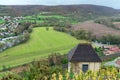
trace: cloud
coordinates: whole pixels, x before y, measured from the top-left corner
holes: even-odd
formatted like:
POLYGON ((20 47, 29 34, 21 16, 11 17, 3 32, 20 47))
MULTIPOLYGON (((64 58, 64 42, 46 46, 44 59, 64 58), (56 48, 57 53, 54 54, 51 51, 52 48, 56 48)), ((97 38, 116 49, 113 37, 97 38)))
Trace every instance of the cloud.
POLYGON ((119 6, 120 0, 1 0, 0 3, 0 4, 5 5, 24 5, 29 4, 33 5, 31 4, 36 5, 34 4, 43 5, 61 5, 76 4, 91 4, 100 5, 109 6, 115 8, 119 8, 120 10, 120 4, 119 6))

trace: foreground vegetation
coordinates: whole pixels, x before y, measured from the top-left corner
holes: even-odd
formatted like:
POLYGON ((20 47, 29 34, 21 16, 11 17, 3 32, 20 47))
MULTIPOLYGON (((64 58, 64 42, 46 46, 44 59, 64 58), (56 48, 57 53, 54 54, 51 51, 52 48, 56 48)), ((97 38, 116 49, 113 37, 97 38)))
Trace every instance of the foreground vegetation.
POLYGON ((36 59, 48 57, 46 56, 48 55, 55 52, 61 52, 62 54, 66 53, 77 44, 80 42, 84 42, 86 41, 81 41, 77 40, 69 35, 68 35, 64 33, 58 32, 51 29, 53 28, 49 28, 48 32, 45 27, 40 27, 38 28, 34 28, 30 38, 27 42, 16 46, 9 49, 5 51, 0 54, 0 70, 4 68, 9 68, 15 66, 21 65, 32 61, 36 59))
MULTIPOLYGON (((106 69, 100 69, 100 70, 95 72, 91 71, 88 71, 85 73, 81 71, 79 74, 76 74, 71 76, 71 74, 69 73, 67 73, 63 75, 61 73, 57 74, 53 74, 51 78, 51 79, 55 80, 59 79, 57 80, 72 80, 70 79, 77 80, 119 80, 120 78, 120 71, 116 71, 118 70, 116 68, 112 68, 106 67, 106 69)), ((45 75, 44 79, 45 78, 44 80, 48 80, 48 79, 45 75)))
MULTIPOLYGON (((115 68, 108 68, 108 67, 105 69, 100 69, 100 70, 95 72, 89 71, 88 71, 85 73, 82 72, 82 70, 79 74, 75 74, 75 76, 73 73, 69 73, 67 72, 63 74, 59 73, 61 72, 55 73, 53 73, 49 79, 47 76, 47 75, 41 78, 39 77, 43 74, 39 74, 39 76, 34 75, 34 78, 28 78, 30 77, 22 78, 18 75, 13 73, 8 73, 7 77, 8 75, 8 77, 3 78, 2 80, 119 80, 120 78, 120 71, 116 71, 118 70, 115 68)), ((31 76, 33 76, 32 74, 31 76)))
MULTIPOLYGON (((18 74, 10 72, 5 73, 4 76, 3 78, 2 76, 2 80, 119 80, 120 78, 120 70, 116 68, 111 66, 112 67, 103 67, 98 71, 88 71, 85 73, 81 71, 78 73, 77 74, 72 72, 68 73, 67 70, 67 68, 61 67, 67 63, 65 60, 65 57, 61 57, 59 54, 56 59, 57 59, 57 63, 55 63, 51 65, 51 63, 52 61, 51 62, 49 57, 48 60, 43 59, 45 60, 36 61, 30 64, 27 71, 23 71, 23 72, 18 74)), ((52 59, 55 57, 53 55, 52 59)))
MULTIPOLYGON (((0 54, 0 70, 5 70, 8 68, 9 68, 25 64, 33 61, 29 66, 27 71, 25 71, 19 74, 13 73, 8 73, 1 79, 4 80, 72 80, 70 79, 79 80, 106 80, 106 79, 110 80, 115 80, 120 78, 120 71, 117 69, 113 67, 107 67, 104 69, 99 70, 101 71, 95 72, 89 71, 85 73, 81 72, 80 71, 79 75, 76 75, 72 73, 68 73, 67 70, 62 68, 65 63, 67 63, 67 60, 62 58, 63 59, 59 59, 62 64, 56 65, 52 62, 48 63, 46 61, 42 61, 34 62, 36 59, 44 58, 48 57, 49 54, 54 53, 59 53, 64 54, 66 53, 77 44, 80 42, 84 42, 86 41, 81 41, 79 40, 84 39, 92 41, 97 40, 104 43, 117 44, 119 44, 120 42, 120 38, 116 36, 107 35, 102 37, 100 40, 96 39, 96 36, 92 36, 92 33, 88 31, 83 30, 75 31, 71 31, 72 24, 73 24, 84 21, 98 18, 99 15, 97 13, 93 13, 94 11, 94 10, 89 12, 89 10, 88 8, 83 8, 83 10, 77 10, 80 8, 72 9, 64 9, 64 7, 60 6, 54 11, 54 8, 50 7, 52 9, 48 12, 44 13, 37 12, 35 8, 34 10, 26 8, 25 11, 29 10, 33 11, 25 14, 27 15, 31 13, 33 13, 31 15, 33 16, 29 16, 25 17, 27 19, 19 21, 20 22, 24 22, 28 21, 32 23, 34 27, 38 27, 39 28, 34 28, 30 38, 27 42, 21 44, 11 48, 5 51, 0 54), (61 32, 67 32, 66 33, 70 34, 76 38, 71 37, 71 36, 61 32), (48 26, 55 26, 53 30, 48 26), (83 11, 87 9, 88 11, 83 11), (57 31, 53 31, 55 30, 57 30, 57 31), (61 31, 60 32, 56 32, 59 31, 61 31), (36 12, 34 13, 31 12, 36 12), (41 27, 44 26, 46 27, 41 27), (59 11, 58 9, 59 7, 59 11)), ((95 21, 96 23, 103 24, 109 27, 111 27, 117 29, 112 23, 111 20, 106 20, 102 19, 104 20, 99 20, 95 21)), ((104 11, 98 10, 100 11, 101 15, 99 16, 105 16, 104 14, 108 15, 109 10, 107 14, 104 9, 104 11), (101 13, 101 12, 105 12, 106 13, 101 13)), ((0 20, 0 24, 4 22, 0 20)), ((15 32, 17 33, 20 29, 16 28, 19 30, 15 32)), ((95 11, 99 12, 98 11, 96 8, 95 11)), ((113 15, 113 13, 109 14, 109 15, 113 15)), ((17 14, 15 11, 14 14, 17 14)), ((119 19, 116 20, 119 22, 119 19)), ((66 6, 66 8, 68 7, 70 6, 66 6)), ((96 7, 98 6, 94 6, 92 7, 96 7)))

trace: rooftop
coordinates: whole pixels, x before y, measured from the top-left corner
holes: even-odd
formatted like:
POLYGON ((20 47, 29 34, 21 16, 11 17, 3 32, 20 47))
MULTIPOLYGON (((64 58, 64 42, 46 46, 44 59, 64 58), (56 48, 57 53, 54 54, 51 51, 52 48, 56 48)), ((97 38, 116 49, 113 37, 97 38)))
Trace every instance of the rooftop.
POLYGON ((93 48, 91 44, 79 44, 71 50, 68 54, 68 60, 71 62, 101 62, 101 60, 93 48))

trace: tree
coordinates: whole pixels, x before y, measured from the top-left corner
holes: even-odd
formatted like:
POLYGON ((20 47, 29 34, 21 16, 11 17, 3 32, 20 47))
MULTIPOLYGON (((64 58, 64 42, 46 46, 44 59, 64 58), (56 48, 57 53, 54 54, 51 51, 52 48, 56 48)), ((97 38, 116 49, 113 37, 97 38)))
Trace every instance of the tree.
POLYGON ((49 27, 46 27, 47 32, 49 29, 49 27))
POLYGON ((25 39, 25 41, 29 39, 30 38, 30 34, 26 29, 23 33, 23 35, 25 39))

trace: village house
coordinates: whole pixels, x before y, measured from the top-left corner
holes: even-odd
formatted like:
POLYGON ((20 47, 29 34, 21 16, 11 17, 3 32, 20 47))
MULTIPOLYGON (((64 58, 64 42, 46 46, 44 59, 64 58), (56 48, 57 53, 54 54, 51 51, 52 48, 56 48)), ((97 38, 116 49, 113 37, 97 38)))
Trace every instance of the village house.
POLYGON ((120 48, 117 46, 114 46, 106 48, 103 52, 105 55, 109 55, 117 53, 120 53, 120 48))
POLYGON ((120 65, 120 59, 117 59, 116 62, 117 65, 120 65))
POLYGON ((99 69, 101 65, 102 60, 101 62, 101 60, 93 48, 91 44, 90 44, 84 43, 86 44, 79 44, 71 50, 68 54, 68 62, 69 60, 68 65, 68 72, 73 71, 71 72, 79 73, 80 71, 80 70, 84 72, 86 72, 88 70, 96 71, 99 70, 99 69))
POLYGON ((25 39, 20 39, 20 35, 23 33, 21 31, 21 34, 17 35, 13 32, 16 30, 19 26, 20 28, 19 23, 19 22, 11 20, 13 19, 9 17, 11 16, 4 16, 4 19, 11 19, 9 21, 11 22, 1 24, 0 27, 0 44, 2 45, 0 49, 0 52, 4 51, 4 50, 13 46, 17 44, 18 44, 24 40, 25 39))

